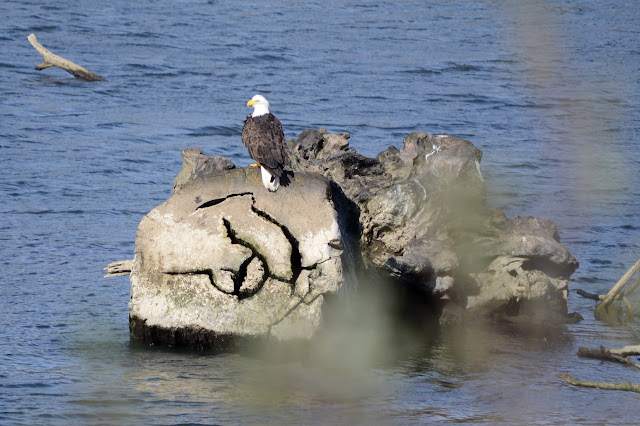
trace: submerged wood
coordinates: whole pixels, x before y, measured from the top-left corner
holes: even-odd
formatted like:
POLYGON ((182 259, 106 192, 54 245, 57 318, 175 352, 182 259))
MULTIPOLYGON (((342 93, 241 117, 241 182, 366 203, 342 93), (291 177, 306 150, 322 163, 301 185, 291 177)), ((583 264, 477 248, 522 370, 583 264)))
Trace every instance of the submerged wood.
POLYGON ((36 34, 29 34, 28 39, 37 52, 41 54, 44 60, 45 61, 34 68, 37 70, 41 70, 53 66, 60 68, 72 74, 77 78, 89 81, 104 81, 103 78, 72 62, 52 53, 39 43, 35 35, 36 34))
POLYGON ((586 298, 592 299, 597 301, 601 301, 606 297, 603 295, 591 293, 581 289, 578 289, 576 293, 586 298))
POLYGON ((640 268, 640 260, 638 260, 624 275, 614 286, 607 294, 602 301, 596 308, 594 314, 596 318, 605 318, 605 313, 607 308, 610 304, 618 295, 630 279, 640 268))
POLYGON ((625 297, 628 295, 640 285, 640 275, 639 273, 635 283, 628 288, 622 293, 621 297, 625 297))
POLYGON ((571 385, 584 387, 601 389, 606 390, 615 390, 630 391, 640 393, 640 385, 633 384, 629 382, 623 383, 597 382, 582 381, 574 378, 568 374, 564 373, 562 374, 556 374, 556 376, 564 380, 571 385))
MULTIPOLYGON (((640 273, 636 281, 636 282, 627 288, 621 293, 616 296, 614 300, 622 300, 626 302, 624 303, 629 303, 626 297, 640 285, 640 273)), ((601 301, 605 299, 606 295, 599 294, 593 293, 588 292, 582 289, 577 289, 576 293, 586 298, 593 299, 591 300, 601 301)))

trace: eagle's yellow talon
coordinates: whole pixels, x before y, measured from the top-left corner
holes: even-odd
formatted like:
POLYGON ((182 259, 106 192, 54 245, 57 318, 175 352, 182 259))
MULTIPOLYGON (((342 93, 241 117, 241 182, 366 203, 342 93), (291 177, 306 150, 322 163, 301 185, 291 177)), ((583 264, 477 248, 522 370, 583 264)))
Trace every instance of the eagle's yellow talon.
POLYGON ((251 167, 259 167, 261 166, 260 163, 254 163, 249 165, 251 167))

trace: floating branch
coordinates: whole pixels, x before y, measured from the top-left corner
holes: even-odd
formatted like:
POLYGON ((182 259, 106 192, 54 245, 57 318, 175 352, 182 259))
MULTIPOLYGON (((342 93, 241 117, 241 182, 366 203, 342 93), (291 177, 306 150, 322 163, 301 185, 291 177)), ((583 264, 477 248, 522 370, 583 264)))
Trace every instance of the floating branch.
POLYGON ((105 278, 110 277, 126 275, 130 275, 132 267, 133 260, 124 260, 126 261, 121 261, 109 263, 107 267, 103 268, 108 272, 105 278))
MULTIPOLYGON (((596 308, 594 314, 596 318, 605 318, 605 315, 607 308, 610 304, 616 297, 624 287, 630 279, 640 268, 640 260, 638 260, 624 275, 614 286, 607 294, 602 301, 596 308)), ((636 282, 632 288, 634 288, 638 285, 636 282)), ((623 297, 629 292, 623 293, 622 297, 623 297)), ((637 282, 639 283, 640 283, 640 277, 637 282)))
POLYGON ((631 356, 640 354, 640 345, 635 345, 633 346, 626 346, 620 349, 607 348, 602 346, 597 349, 582 347, 579 348, 578 353, 579 357, 593 358, 597 359, 614 361, 640 368, 640 365, 633 360, 631 356))
POLYGON ((571 385, 584 387, 601 389, 606 390, 617 390, 637 392, 640 393, 640 385, 636 385, 629 382, 623 383, 595 382, 591 382, 578 380, 574 378, 568 374, 556 374, 556 376, 564 380, 571 385))
POLYGON ((41 70, 53 66, 58 67, 72 74, 77 78, 89 81, 104 81, 103 78, 74 63, 52 53, 40 44, 34 34, 29 34, 28 39, 37 52, 41 54, 44 60, 45 61, 34 68, 37 70, 41 70))
POLYGON ((592 299, 597 301, 601 301, 606 297, 603 295, 601 295, 587 292, 581 289, 578 289, 576 293, 586 298, 592 299))

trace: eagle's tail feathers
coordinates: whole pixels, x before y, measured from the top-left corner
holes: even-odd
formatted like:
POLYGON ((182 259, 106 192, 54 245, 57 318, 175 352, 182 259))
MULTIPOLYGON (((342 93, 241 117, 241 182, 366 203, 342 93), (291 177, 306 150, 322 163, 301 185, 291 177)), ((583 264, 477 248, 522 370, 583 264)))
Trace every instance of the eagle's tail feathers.
POLYGON ((268 171, 265 167, 261 167, 261 171, 262 181, 265 188, 274 193, 280 186, 280 178, 276 175, 268 171))

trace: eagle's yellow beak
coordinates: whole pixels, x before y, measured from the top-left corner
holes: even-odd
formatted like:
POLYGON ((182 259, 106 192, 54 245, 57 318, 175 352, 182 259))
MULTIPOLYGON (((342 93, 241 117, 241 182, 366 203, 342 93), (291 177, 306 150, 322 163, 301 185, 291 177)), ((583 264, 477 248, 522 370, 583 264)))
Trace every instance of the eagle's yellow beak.
POLYGON ((257 104, 257 101, 256 101, 252 99, 253 100, 249 100, 247 103, 247 106, 251 106, 257 104))

